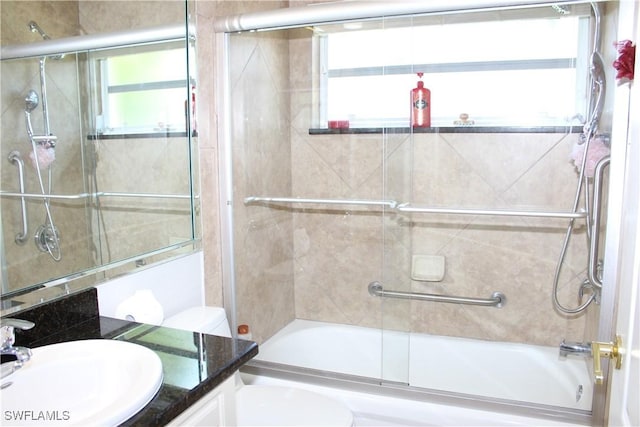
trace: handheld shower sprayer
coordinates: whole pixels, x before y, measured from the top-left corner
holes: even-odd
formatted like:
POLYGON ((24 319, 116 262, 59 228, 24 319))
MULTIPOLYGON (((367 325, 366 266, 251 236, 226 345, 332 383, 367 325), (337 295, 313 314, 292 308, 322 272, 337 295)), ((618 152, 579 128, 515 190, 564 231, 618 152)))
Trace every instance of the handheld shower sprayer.
POLYGON ((598 132, 599 123, 603 112, 606 93, 606 81, 604 61, 600 52, 601 38, 601 3, 591 2, 594 20, 593 47, 589 63, 590 83, 589 101, 587 108, 587 114, 579 144, 583 146, 580 163, 578 169, 579 173, 577 186, 572 211, 578 212, 581 201, 584 201, 584 209, 587 213, 587 230, 586 234, 588 247, 596 250, 589 249, 588 263, 589 277, 581 284, 579 289, 580 303, 578 307, 568 307, 562 304, 559 299, 559 281, 562 268, 574 228, 575 219, 571 219, 567 228, 554 275, 552 296, 554 307, 565 314, 574 314, 581 313, 594 301, 598 304, 599 291, 602 286, 601 279, 597 277, 597 273, 591 274, 598 269, 594 264, 598 264, 597 255, 597 244, 599 226, 596 218, 596 213, 600 208, 595 195, 597 190, 593 190, 594 201, 590 202, 591 196, 589 186, 590 175, 586 170, 590 152, 590 147, 594 140, 603 137, 598 132), (582 299, 585 290, 590 294, 583 303, 582 299), (591 241, 595 238, 595 243, 591 241))
MULTIPOLYGON (((50 166, 55 159, 55 146, 57 137, 53 135, 35 135, 33 129, 31 118, 31 113, 40 105, 40 98, 36 90, 30 89, 24 99, 25 105, 26 130, 31 144, 31 153, 28 155, 32 165, 36 171, 42 194, 45 196, 51 193, 51 170, 50 166), (41 170, 48 168, 49 176, 49 192, 45 191, 45 187, 41 170)), ((60 239, 57 228, 54 225, 50 209, 50 202, 48 198, 44 198, 44 204, 46 215, 45 224, 39 227, 34 237, 37 246, 41 251, 49 253, 55 261, 61 260, 60 243, 60 239)), ((42 104, 43 112, 46 116, 46 92, 43 91, 43 100, 42 104)))
POLYGON ((26 112, 31 113, 38 106, 39 102, 39 97, 37 93, 32 88, 27 94, 25 98, 25 106, 26 112))
POLYGON ((57 141, 57 137, 53 135, 35 135, 33 129, 31 117, 31 113, 38 107, 40 99, 36 91, 31 89, 25 97, 25 108, 26 128, 29 138, 33 145, 30 157, 32 164, 35 168, 46 168, 52 163, 55 158, 55 153, 54 149, 57 141))
POLYGON ((598 3, 591 3, 595 23, 594 27, 593 44, 593 50, 590 59, 589 67, 591 83, 591 90, 587 121, 584 128, 584 134, 589 138, 596 135, 599 123, 603 110, 606 91, 605 68, 604 62, 600 52, 601 40, 601 5, 598 3))
MULTIPOLYGON (((50 197, 52 190, 52 172, 51 165, 55 160, 55 149, 57 137, 50 132, 49 119, 47 104, 47 100, 45 64, 47 58, 59 60, 65 58, 63 54, 48 57, 44 56, 40 58, 40 97, 34 89, 30 90, 25 97, 25 114, 27 131, 31 146, 31 151, 29 158, 36 172, 41 192, 44 197, 44 206, 46 214, 45 223, 39 227, 34 237, 36 245, 42 252, 48 252, 54 261, 60 261, 62 257, 59 234, 52 217, 50 206, 50 197), (42 107, 44 131, 41 135, 34 135, 31 117, 31 113, 39 106, 41 100, 42 107), (42 169, 48 169, 48 191, 45 188, 42 169)), ((30 21, 27 26, 31 32, 37 32, 45 41, 51 39, 38 25, 35 21, 30 21)))
POLYGON ((605 68, 603 60, 601 55, 598 51, 594 51, 591 56, 590 70, 592 85, 592 100, 594 96, 595 98, 594 102, 592 102, 591 109, 588 121, 585 124, 584 134, 592 136, 596 135, 598 128, 604 105, 604 101, 606 93, 605 68))
POLYGON ((27 94, 25 98, 25 112, 26 120, 27 132, 30 138, 32 138, 34 134, 32 125, 31 120, 31 112, 36 109, 39 104, 39 97, 37 93, 32 88, 27 94))

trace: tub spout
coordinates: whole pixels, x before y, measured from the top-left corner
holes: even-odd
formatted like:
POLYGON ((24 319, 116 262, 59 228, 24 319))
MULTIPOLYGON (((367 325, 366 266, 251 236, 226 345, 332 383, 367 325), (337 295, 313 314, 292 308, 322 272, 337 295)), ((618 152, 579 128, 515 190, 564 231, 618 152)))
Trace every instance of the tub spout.
POLYGON ((592 353, 591 343, 567 342, 563 340, 559 348, 559 353, 561 357, 566 357, 569 355, 576 355, 584 357, 591 357, 592 353))

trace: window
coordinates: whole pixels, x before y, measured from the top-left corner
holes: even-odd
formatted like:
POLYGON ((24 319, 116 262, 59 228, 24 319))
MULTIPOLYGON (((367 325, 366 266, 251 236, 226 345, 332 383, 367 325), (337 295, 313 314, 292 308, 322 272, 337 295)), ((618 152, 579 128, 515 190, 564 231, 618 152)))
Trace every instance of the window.
POLYGON ((147 46, 103 53, 98 60, 99 77, 101 90, 99 111, 96 126, 99 134, 128 134, 162 132, 184 132, 186 127, 188 88, 195 83, 187 81, 188 71, 184 42, 175 42, 170 44, 147 46))
POLYGON ((431 92, 432 126, 452 126, 463 112, 477 125, 494 126, 533 126, 578 124, 573 118, 585 114, 589 48, 588 37, 580 37, 588 32, 588 14, 560 15, 550 7, 540 16, 529 18, 527 10, 517 12, 520 16, 497 20, 465 18, 465 22, 455 22, 455 17, 423 22, 418 18, 402 23, 397 20, 383 23, 352 23, 316 29, 320 58, 320 102, 319 127, 326 127, 326 120, 349 120, 351 127, 409 126, 409 91, 416 86, 418 72, 424 72, 423 82, 431 92))

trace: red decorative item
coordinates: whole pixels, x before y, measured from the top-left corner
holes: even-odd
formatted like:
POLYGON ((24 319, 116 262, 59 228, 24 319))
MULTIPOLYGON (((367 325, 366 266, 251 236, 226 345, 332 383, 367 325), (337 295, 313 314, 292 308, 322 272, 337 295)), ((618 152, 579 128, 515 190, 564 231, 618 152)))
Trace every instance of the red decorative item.
POLYGON ((424 83, 422 80, 423 73, 417 73, 420 79, 417 83, 417 87, 411 90, 411 127, 431 127, 431 94, 430 90, 424 87, 424 83))
POLYGON ((612 63, 617 72, 616 79, 622 82, 628 81, 632 81, 634 78, 635 50, 635 44, 629 40, 622 41, 616 42, 614 44, 618 52, 617 59, 612 63))
POLYGON ((328 122, 328 128, 331 129, 349 129, 349 121, 347 120, 331 120, 329 121, 328 122))

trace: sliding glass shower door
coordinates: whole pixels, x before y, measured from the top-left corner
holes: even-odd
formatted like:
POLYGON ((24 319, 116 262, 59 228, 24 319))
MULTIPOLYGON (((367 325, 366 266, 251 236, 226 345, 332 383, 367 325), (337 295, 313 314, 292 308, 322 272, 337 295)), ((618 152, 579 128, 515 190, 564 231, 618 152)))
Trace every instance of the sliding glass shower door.
POLYGON ((587 362, 580 356, 558 357, 560 341, 590 342, 600 309, 594 304, 579 313, 566 314, 553 301, 571 307, 595 297, 593 287, 584 283, 588 214, 571 208, 580 176, 576 171, 583 127, 574 111, 585 111, 588 103, 579 87, 588 85, 587 75, 577 66, 589 57, 589 40, 580 40, 591 23, 591 5, 572 5, 569 17, 548 6, 501 11, 370 19, 359 22, 320 24, 293 29, 225 34, 233 192, 233 253, 236 323, 249 325, 262 350, 257 360, 327 375, 401 387, 407 391, 511 405, 537 406, 588 416, 594 391, 587 362), (418 34, 452 34, 461 29, 484 41, 479 60, 466 56, 463 64, 418 34), (485 46, 490 34, 504 34, 505 28, 521 28, 529 43, 550 46, 544 52, 504 51, 498 42, 485 46), (411 126, 411 89, 420 88, 419 80, 431 90, 432 127, 411 126), (517 79, 535 82, 527 93, 544 91, 554 104, 547 112, 534 98, 514 96, 517 79), (548 34, 540 28, 566 33, 566 52, 550 38, 535 39, 531 34, 548 34), (291 351, 272 351, 276 341, 294 343, 291 351), (569 222, 578 224, 564 250, 563 241, 569 222), (442 56, 440 62, 426 62, 423 49, 442 56), (395 37, 409 37, 409 43, 390 43, 395 37), (367 51, 368 64, 352 53, 367 51), (514 102, 525 110, 511 111, 514 102))

